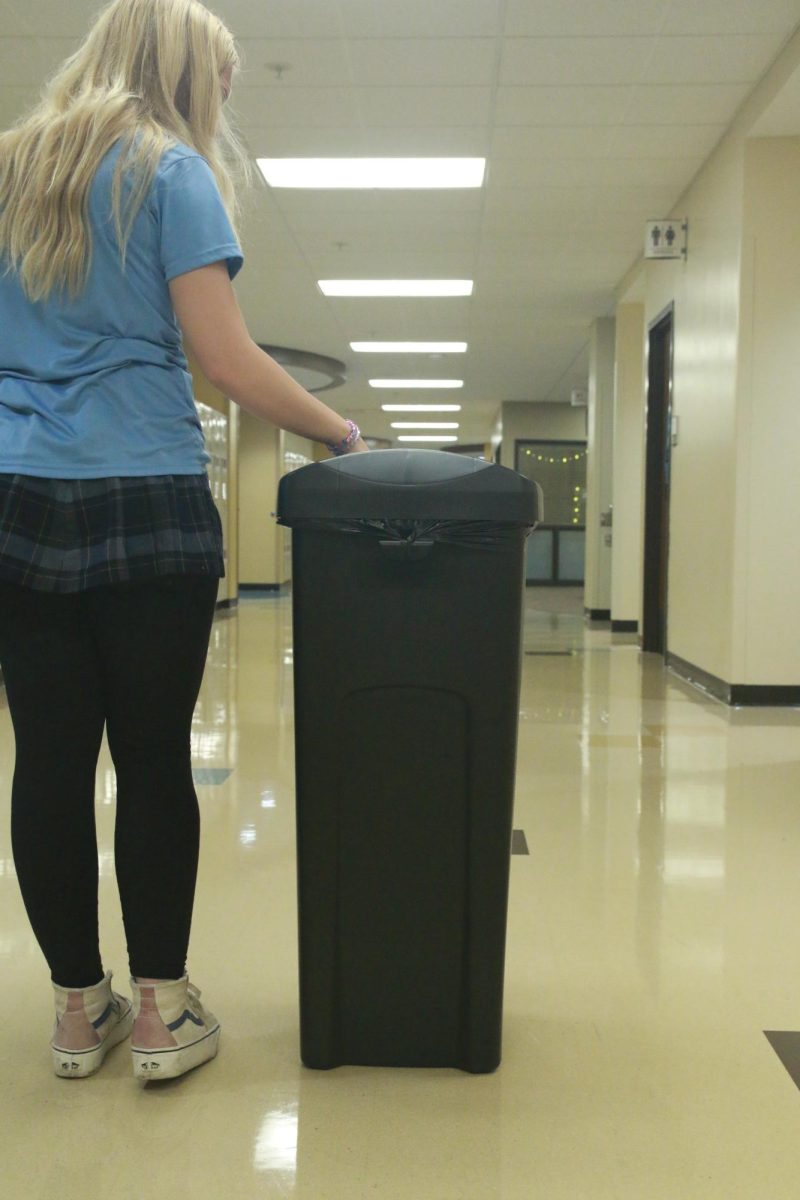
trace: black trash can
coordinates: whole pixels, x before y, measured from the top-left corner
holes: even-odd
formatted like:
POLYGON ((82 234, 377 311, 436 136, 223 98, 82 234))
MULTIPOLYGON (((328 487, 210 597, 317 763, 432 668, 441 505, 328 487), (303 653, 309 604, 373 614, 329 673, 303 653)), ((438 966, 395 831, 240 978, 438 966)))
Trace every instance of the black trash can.
POLYGON ((389 450, 343 457, 304 467, 281 479, 277 519, 292 528, 301 1053, 304 1065, 322 1070, 345 1064, 411 1067, 454 1067, 477 1073, 493 1071, 500 1063, 504 962, 519 702, 525 538, 541 517, 538 487, 513 471, 481 461, 431 450, 389 450))

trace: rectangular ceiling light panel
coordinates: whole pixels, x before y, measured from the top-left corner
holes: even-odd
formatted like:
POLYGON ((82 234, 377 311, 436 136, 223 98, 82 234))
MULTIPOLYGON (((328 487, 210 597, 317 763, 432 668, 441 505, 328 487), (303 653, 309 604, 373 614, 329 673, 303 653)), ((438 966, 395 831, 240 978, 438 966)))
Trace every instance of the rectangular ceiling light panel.
POLYGON ((274 188, 319 189, 447 189, 480 188, 484 181, 486 160, 481 158, 262 158, 256 161, 267 183, 274 188))
POLYGON ((369 379, 369 385, 374 388, 387 389, 455 389, 463 387, 464 380, 444 379, 425 380, 421 379, 369 379))
POLYGON ((351 342, 350 345, 352 350, 358 353, 383 353, 387 354, 398 353, 441 354, 452 353, 465 353, 467 349, 467 342, 351 342))
POLYGON ((452 443, 458 440, 457 436, 453 435, 400 435, 397 440, 400 442, 409 442, 452 443))
POLYGON ((471 296, 473 291, 473 280, 392 280, 368 279, 366 280, 318 280, 318 286, 324 295, 334 297, 440 297, 471 296))
POLYGON ((381 409, 385 412, 420 412, 429 413, 460 412, 462 405, 434 404, 429 405, 421 404, 382 404, 381 409))

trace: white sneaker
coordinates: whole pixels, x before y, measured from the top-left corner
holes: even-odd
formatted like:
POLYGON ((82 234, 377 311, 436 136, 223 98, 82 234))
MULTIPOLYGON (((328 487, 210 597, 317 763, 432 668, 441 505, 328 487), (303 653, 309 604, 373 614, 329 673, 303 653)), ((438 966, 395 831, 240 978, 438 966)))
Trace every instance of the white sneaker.
POLYGON ((56 1007, 56 1022, 51 1044, 52 1061, 56 1075, 65 1078, 83 1078, 91 1075, 99 1069, 108 1051, 128 1036, 133 1024, 132 1002, 111 990, 112 973, 110 971, 99 984, 84 989, 65 989, 53 983, 56 1007))
POLYGON ((200 991, 185 976, 178 980, 162 981, 155 984, 140 984, 132 978, 134 1023, 131 1044, 134 1076, 145 1081, 175 1078, 212 1059, 217 1053, 220 1029, 219 1021, 200 1003, 200 991))

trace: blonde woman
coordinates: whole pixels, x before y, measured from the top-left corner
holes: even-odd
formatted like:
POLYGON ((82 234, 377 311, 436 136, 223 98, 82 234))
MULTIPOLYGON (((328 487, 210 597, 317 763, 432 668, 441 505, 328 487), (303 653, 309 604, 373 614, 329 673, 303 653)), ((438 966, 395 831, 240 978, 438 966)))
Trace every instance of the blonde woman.
POLYGON ((243 407, 281 427, 327 444, 333 454, 366 450, 357 428, 306 392, 253 343, 230 285, 243 262, 236 231, 236 188, 250 174, 247 159, 222 113, 239 60, 230 32, 197 0, 117 0, 102 12, 82 46, 55 74, 37 107, 0 138, 0 657, 17 744, 11 806, 13 851, 24 903, 51 972, 57 1014, 51 1048, 55 1074, 72 1078, 91 1075, 132 1029, 133 1072, 143 1080, 175 1077, 215 1056, 220 1026, 187 978, 186 963, 198 857, 199 816, 190 763, 190 724, 203 673, 222 563, 221 524, 210 494, 205 451, 182 343, 188 343, 209 380, 243 407), (94 785, 97 756, 105 727, 117 774, 115 860, 128 946, 133 1001, 113 992, 99 953, 94 785))

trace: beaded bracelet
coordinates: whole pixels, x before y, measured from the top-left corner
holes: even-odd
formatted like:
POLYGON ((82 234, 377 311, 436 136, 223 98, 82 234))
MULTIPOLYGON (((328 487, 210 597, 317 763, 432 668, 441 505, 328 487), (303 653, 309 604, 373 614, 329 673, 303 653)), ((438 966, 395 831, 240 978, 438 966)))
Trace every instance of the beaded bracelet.
POLYGON ((351 420, 346 421, 349 431, 346 437, 340 443, 325 443, 327 449, 336 456, 340 456, 346 453, 353 444, 359 439, 361 435, 359 427, 351 420))

